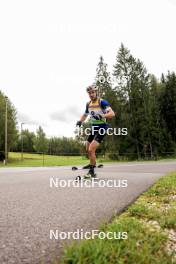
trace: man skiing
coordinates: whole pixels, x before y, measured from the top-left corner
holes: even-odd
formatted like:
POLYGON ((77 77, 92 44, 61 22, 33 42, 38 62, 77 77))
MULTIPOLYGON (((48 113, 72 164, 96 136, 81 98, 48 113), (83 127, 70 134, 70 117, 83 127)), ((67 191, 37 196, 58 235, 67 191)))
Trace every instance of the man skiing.
POLYGON ((86 144, 86 151, 88 152, 88 156, 91 163, 83 167, 85 169, 89 169, 87 176, 90 177, 94 177, 96 176, 94 170, 96 166, 96 150, 99 145, 102 141, 106 134, 106 133, 108 126, 106 119, 110 119, 116 115, 110 106, 110 105, 107 101, 98 97, 98 87, 95 85, 90 85, 92 86, 88 86, 86 90, 89 96, 90 100, 86 105, 86 109, 84 114, 81 117, 79 121, 77 121, 76 125, 79 126, 85 121, 88 116, 90 117, 91 129, 91 134, 88 136, 86 144))

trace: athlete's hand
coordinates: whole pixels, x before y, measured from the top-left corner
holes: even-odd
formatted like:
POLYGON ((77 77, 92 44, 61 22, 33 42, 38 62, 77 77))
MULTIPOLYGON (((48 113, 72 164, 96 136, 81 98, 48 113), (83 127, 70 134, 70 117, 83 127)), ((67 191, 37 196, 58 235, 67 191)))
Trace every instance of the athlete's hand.
POLYGON ((77 121, 76 126, 79 126, 80 127, 82 123, 81 121, 77 121))
POLYGON ((97 116, 93 116, 94 118, 94 119, 98 120, 102 120, 103 119, 103 115, 99 114, 95 115, 97 116))

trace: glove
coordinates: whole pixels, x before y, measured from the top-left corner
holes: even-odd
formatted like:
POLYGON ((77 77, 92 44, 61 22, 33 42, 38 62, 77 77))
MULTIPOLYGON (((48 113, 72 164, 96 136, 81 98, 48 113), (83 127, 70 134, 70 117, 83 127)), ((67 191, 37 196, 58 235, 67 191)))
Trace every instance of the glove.
POLYGON ((82 123, 81 121, 77 121, 76 126, 79 126, 80 127, 82 123))
POLYGON ((92 117, 97 120, 101 120, 103 118, 102 115, 98 114, 95 116, 92 117))

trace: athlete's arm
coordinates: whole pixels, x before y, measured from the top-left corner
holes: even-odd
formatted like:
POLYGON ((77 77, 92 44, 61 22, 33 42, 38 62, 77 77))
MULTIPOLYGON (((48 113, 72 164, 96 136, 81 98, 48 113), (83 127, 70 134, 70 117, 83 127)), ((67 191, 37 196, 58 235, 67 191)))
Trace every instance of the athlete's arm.
POLYGON ((80 127, 87 117, 88 116, 84 114, 84 116, 83 114, 78 122, 77 120, 76 126, 79 126, 80 127))
POLYGON ((104 100, 101 101, 101 106, 105 111, 105 113, 101 116, 108 119, 109 119, 113 118, 115 115, 115 114, 110 105, 108 101, 104 100))
POLYGON ((86 120, 87 116, 88 115, 83 114, 80 119, 81 122, 84 122, 86 120))
POLYGON ((106 113, 102 116, 108 119, 110 119, 114 117, 115 115, 115 114, 111 107, 110 106, 106 109, 107 113, 106 113))

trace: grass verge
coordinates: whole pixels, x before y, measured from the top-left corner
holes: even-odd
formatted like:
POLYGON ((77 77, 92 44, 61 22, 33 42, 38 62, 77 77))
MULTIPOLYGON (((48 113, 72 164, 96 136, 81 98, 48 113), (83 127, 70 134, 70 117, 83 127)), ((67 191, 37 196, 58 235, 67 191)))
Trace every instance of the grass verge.
MULTIPOLYGON (((49 155, 37 154, 23 153, 23 160, 21 160, 21 153, 17 153, 11 152, 9 154, 8 163, 6 167, 26 167, 45 166, 58 166, 77 165, 83 165, 88 163, 89 162, 87 158, 84 156, 61 156, 49 155)), ((102 162, 102 159, 99 158, 98 160, 97 158, 97 162, 100 163, 102 162)), ((0 167, 5 167, 3 163, 1 161, 0 163, 0 167)), ((107 160, 103 160, 103 162, 105 161, 107 160)))
POLYGON ((100 229, 100 231, 109 232, 128 232, 128 239, 112 240, 105 239, 103 240, 97 238, 90 240, 84 240, 79 243, 74 242, 69 246, 65 247, 61 262, 63 264, 124 264, 167 264, 176 263, 176 172, 175 172, 163 177, 146 192, 143 194, 130 206, 121 215, 114 217, 112 223, 104 224, 100 229))
MULTIPOLYGON (((61 156, 41 154, 23 153, 23 161, 21 158, 21 153, 9 152, 8 164, 5 166, 3 162, 0 162, 0 168, 3 167, 26 167, 55 166, 84 165, 88 163, 90 161, 84 156, 61 156)), ((112 163, 117 162, 122 164, 128 162, 132 163, 135 162, 152 162, 154 161, 148 160, 149 161, 140 160, 136 161, 138 160, 131 161, 123 160, 117 161, 119 160, 112 160, 102 156, 97 158, 97 163, 112 163)), ((162 159, 160 160, 154 162, 156 162, 169 161, 169 159, 162 159)), ((173 159, 170 159, 170 161, 173 161, 173 159)))

